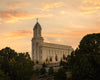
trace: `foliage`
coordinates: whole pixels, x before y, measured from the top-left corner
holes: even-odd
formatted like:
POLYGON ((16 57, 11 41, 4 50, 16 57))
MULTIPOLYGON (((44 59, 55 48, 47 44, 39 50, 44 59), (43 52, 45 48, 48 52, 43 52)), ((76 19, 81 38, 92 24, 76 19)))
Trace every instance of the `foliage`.
POLYGON ((100 33, 96 33, 98 34, 89 34, 84 37, 83 38, 80 43, 78 52, 82 54, 100 54, 100 33))
POLYGON ((43 62, 42 67, 46 67, 46 64, 44 63, 43 62))
POLYGON ((53 67, 50 67, 48 71, 49 76, 50 75, 53 75, 54 74, 54 70, 53 67))
POLYGON ((61 68, 57 71, 59 72, 56 72, 54 76, 54 80, 67 80, 66 73, 65 74, 65 69, 61 68))
POLYGON ((62 60, 61 58, 60 65, 60 66, 64 66, 62 67, 67 70, 68 66, 67 67, 66 61, 62 61, 62 60))
POLYGON ((40 62, 37 60, 36 63, 37 64, 40 62))
POLYGON ((10 78, 10 80, 29 80, 33 72, 33 64, 34 66, 33 61, 32 62, 28 53, 18 53, 8 47, 7 47, 1 50, 0 51, 0 65, 1 63, 0 67, 1 65, 0 69, 4 72, 5 76, 7 73, 10 78))
POLYGON ((71 68, 72 76, 72 80, 100 80, 100 33, 96 33, 98 34, 89 34, 84 37, 83 38, 80 43, 79 48, 78 48, 74 51, 75 55, 72 54, 69 58, 68 63, 67 63, 71 68))
POLYGON ((63 64, 63 62, 61 58, 60 65, 61 67, 63 64))
POLYGON ((43 67, 40 69, 40 73, 41 75, 46 73, 46 71, 45 67, 43 67))
POLYGON ((0 71, 0 80, 10 80, 9 76, 7 74, 3 74, 5 73, 1 70, 0 71))
POLYGON ((38 76, 39 72, 39 70, 40 69, 36 68, 35 72, 38 76))
POLYGON ((94 79, 96 72, 95 74, 95 69, 93 65, 92 66, 92 61, 91 63, 89 58, 91 57, 84 55, 77 55, 76 57, 75 55, 74 63, 72 65, 72 80, 77 80, 75 79, 82 80, 95 80, 95 77, 94 79), (77 76, 78 76, 78 77, 77 78, 77 76))

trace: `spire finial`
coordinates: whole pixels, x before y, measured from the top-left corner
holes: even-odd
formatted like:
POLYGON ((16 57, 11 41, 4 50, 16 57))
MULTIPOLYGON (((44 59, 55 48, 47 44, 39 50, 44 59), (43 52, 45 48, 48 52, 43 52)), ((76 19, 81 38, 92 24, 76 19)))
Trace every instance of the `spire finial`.
POLYGON ((38 18, 36 18, 36 19, 38 23, 38 18))

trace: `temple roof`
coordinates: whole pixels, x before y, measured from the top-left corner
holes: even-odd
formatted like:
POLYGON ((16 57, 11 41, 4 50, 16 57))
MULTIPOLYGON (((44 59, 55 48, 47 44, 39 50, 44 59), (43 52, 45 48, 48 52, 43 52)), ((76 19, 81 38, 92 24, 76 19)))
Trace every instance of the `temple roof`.
POLYGON ((64 50, 68 49, 72 50, 73 52, 73 50, 72 46, 64 45, 56 44, 52 43, 48 43, 44 42, 42 43, 42 47, 46 47, 56 49, 63 49, 61 50, 66 49, 64 50))
POLYGON ((41 30, 41 24, 40 26, 39 22, 37 22, 34 27, 34 29, 39 27, 41 30))

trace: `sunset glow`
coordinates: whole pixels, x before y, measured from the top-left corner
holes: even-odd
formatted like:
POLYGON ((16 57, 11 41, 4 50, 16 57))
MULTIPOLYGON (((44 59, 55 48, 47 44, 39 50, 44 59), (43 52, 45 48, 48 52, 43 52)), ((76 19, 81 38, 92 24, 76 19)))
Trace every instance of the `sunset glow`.
POLYGON ((41 24, 42 30, 42 35, 44 39, 45 42, 56 43, 58 44, 71 45, 74 49, 77 48, 79 43, 83 36, 87 35, 85 34, 96 33, 100 33, 100 0, 28 0, 0 0, 0 45, 1 43, 0 49, 1 49, 7 46, 12 48, 19 52, 27 52, 31 53, 31 41, 33 34, 33 28, 36 22, 36 18, 39 18, 39 23, 41 24))

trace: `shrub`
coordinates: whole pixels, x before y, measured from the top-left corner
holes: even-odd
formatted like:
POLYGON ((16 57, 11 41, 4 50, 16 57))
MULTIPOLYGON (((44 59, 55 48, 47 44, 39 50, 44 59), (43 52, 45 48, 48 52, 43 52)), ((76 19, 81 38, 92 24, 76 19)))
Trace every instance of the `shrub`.
POLYGON ((59 72, 56 72, 54 76, 54 80, 66 80, 67 79, 66 76, 65 69, 61 68, 57 71, 59 72))
POLYGON ((40 70, 40 74, 45 74, 46 72, 46 70, 43 66, 40 70))
POLYGON ((50 75, 53 75, 54 74, 54 70, 53 67, 50 67, 48 71, 49 76, 50 75))

